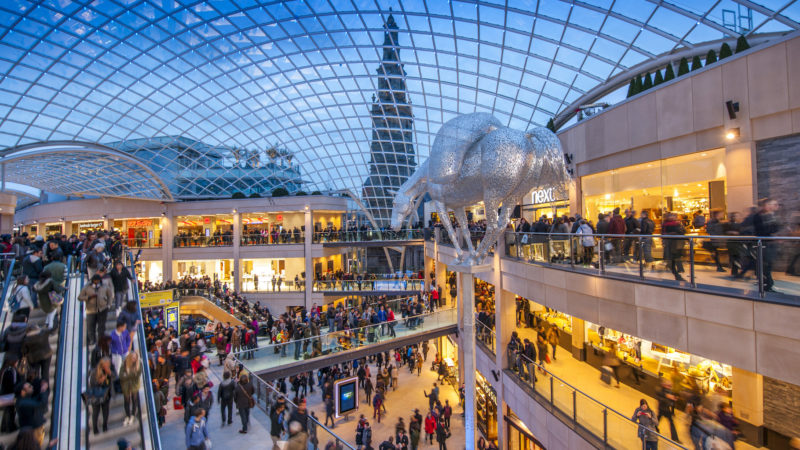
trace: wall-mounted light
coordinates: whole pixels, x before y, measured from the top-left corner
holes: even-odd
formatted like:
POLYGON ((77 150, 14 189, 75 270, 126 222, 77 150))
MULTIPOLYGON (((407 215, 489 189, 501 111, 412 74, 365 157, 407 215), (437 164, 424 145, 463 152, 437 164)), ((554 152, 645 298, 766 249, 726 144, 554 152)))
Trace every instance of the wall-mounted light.
POLYGON ((161 212, 161 216, 164 217, 166 216, 166 212, 161 212))
POLYGON ((739 103, 731 100, 727 100, 729 101, 726 101, 726 108, 730 119, 732 120, 736 118, 736 113, 739 112, 739 103))
POLYGON ((60 221, 64 222, 62 221, 65 221, 65 219, 66 218, 62 217, 61 216, 60 221))
POLYGON ((731 128, 727 130, 725 135, 726 139, 731 140, 738 138, 740 135, 740 130, 737 126, 736 128, 731 128))
POLYGON ((108 216, 107 215, 103 215, 102 218, 104 220, 108 218, 108 216))
POLYGON ((237 213, 237 209, 235 207, 232 211, 233 214, 236 214, 237 213))

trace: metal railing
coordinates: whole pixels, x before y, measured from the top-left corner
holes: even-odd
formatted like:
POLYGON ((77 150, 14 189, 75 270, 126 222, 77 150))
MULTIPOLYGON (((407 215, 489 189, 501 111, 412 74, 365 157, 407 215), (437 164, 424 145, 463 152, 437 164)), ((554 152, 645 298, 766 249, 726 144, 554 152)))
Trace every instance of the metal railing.
POLYGON ((424 234, 423 229, 409 228, 396 231, 391 229, 378 231, 370 229, 368 230, 337 230, 314 232, 312 243, 341 242, 358 242, 381 241, 395 241, 418 240, 424 238, 424 234))
POLYGON ((303 244, 305 241, 304 231, 297 234, 292 232, 288 232, 284 234, 276 233, 275 234, 266 232, 264 233, 253 233, 243 234, 240 241, 242 246, 255 246, 270 245, 293 244, 303 244))
POLYGON ((233 245, 233 235, 213 235, 211 236, 177 236, 173 238, 174 248, 210 247, 224 247, 233 245))
POLYGON ((293 279, 281 279, 279 283, 277 279, 274 285, 271 279, 260 279, 256 286, 254 279, 249 279, 245 280, 242 280, 242 292, 248 293, 291 292, 301 292, 305 290, 305 279, 299 279, 296 281, 293 279))
POLYGON ((144 323, 144 319, 139 300, 138 284, 132 254, 128 254, 130 264, 128 267, 134 280, 129 280, 133 300, 135 300, 138 316, 140 319, 136 332, 136 348, 139 352, 140 360, 140 364, 142 364, 141 384, 145 399, 145 408, 143 412, 140 407, 140 413, 144 412, 144 416, 140 422, 140 430, 142 437, 143 448, 147 449, 160 450, 161 446, 160 434, 153 390, 152 377, 150 372, 148 352, 145 336, 144 323))
MULTIPOLYGON (((473 247, 478 245, 478 244, 483 238, 486 232, 481 230, 479 231, 470 231, 470 240, 472 243, 473 247)), ((439 234, 439 243, 446 245, 453 245, 453 243, 448 232, 442 227, 439 234)), ((458 233, 457 228, 456 230, 457 237, 461 240, 462 249, 466 248, 464 241, 458 233)))
POLYGON ((772 299, 800 297, 800 269, 793 269, 800 259, 800 237, 719 236, 697 235, 632 235, 549 233, 526 233, 506 232, 505 237, 506 257, 532 263, 614 277, 622 277, 645 281, 662 283, 685 288, 720 291, 739 296, 772 299), (755 281, 744 278, 751 274, 755 276, 755 281))
MULTIPOLYGON (((61 398, 64 388, 64 373, 66 365, 65 357, 67 352, 66 345, 62 345, 66 340, 66 333, 69 328, 67 323, 68 315, 66 314, 62 305, 59 323, 59 329, 58 340, 59 344, 57 352, 57 362, 54 380, 58 380, 55 384, 53 391, 53 402, 51 414, 50 440, 58 438, 61 434, 61 419, 62 409, 61 404, 62 400, 61 398)), ((72 265, 72 261, 73 257, 70 255, 67 260, 65 283, 65 289, 63 296, 65 302, 69 299, 70 291, 70 280, 72 275, 69 270, 72 265)))
POLYGON ((122 241, 126 247, 130 249, 147 248, 160 248, 163 246, 163 242, 162 238, 123 238, 122 241))
POLYGON ((320 324, 320 329, 327 325, 329 332, 310 337, 292 340, 244 350, 235 353, 235 357, 244 361, 249 371, 256 373, 296 361, 313 359, 344 351, 360 348, 385 341, 456 324, 456 308, 451 308, 418 315, 412 315, 392 321, 385 321, 334 332, 335 325, 326 319, 320 324))
POLYGON ((684 446, 667 438, 656 431, 638 424, 628 416, 617 411, 576 388, 521 353, 508 351, 508 369, 506 373, 511 372, 526 386, 534 391, 533 398, 544 406, 549 408, 563 422, 582 428, 601 440, 606 448, 645 448, 645 442, 639 437, 640 429, 643 434, 649 434, 657 440, 655 448, 664 449, 688 449, 684 446), (536 370, 541 378, 537 381, 536 370))
POLYGON ((496 334, 494 329, 490 327, 476 319, 475 321, 476 327, 476 342, 481 342, 490 350, 492 354, 496 354, 496 350, 495 346, 496 340, 496 334))
POLYGON ((325 281, 315 280, 313 284, 313 292, 328 291, 421 291, 425 284, 424 280, 416 279, 394 279, 372 280, 364 280, 360 281, 354 280, 335 280, 325 281))
MULTIPOLYGON (((308 433, 307 448, 310 450, 316 450, 320 448, 327 448, 328 443, 334 443, 334 448, 355 450, 354 446, 325 426, 318 421, 309 411, 307 418, 307 425, 308 433)), ((288 407, 299 408, 288 396, 281 393, 270 384, 257 376, 250 376, 250 382, 254 384, 255 393, 254 398, 256 404, 265 414, 269 419, 273 403, 279 398, 283 398, 288 409, 283 414, 289 415, 288 407)), ((286 438, 288 430, 284 428, 281 433, 281 438, 286 438)), ((235 357, 236 363, 242 363, 239 359, 235 357)))

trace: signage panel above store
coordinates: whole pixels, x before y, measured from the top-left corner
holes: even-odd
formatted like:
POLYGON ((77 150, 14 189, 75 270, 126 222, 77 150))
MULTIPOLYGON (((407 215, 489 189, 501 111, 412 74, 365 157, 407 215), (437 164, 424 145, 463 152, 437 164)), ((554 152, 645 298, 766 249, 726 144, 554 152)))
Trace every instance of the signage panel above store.
POLYGON ((566 198, 559 198, 557 188, 553 187, 547 187, 547 188, 531 191, 531 204, 535 205, 539 204, 550 203, 558 201, 563 201, 568 199, 566 198))

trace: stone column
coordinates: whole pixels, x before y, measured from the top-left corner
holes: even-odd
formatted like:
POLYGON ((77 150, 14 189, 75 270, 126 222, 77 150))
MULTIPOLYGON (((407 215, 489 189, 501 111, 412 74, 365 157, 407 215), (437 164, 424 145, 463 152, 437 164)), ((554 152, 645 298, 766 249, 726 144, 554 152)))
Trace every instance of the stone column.
POLYGON ((743 423, 742 430, 747 437, 751 439, 751 443, 761 446, 764 445, 762 428, 764 424, 764 399, 763 376, 759 374, 735 367, 732 367, 732 379, 733 389, 732 393, 733 409, 734 415, 746 423, 743 423))
POLYGON ((586 342, 585 323, 583 319, 572 317, 571 323, 572 329, 572 354, 574 358, 580 361, 585 361, 586 357, 585 342, 586 342))
POLYGON ((732 144, 725 147, 726 194, 726 201, 727 213, 733 212, 746 213, 747 209, 757 203, 758 196, 754 173, 755 145, 754 141, 732 144))
POLYGON ((475 339, 475 310, 474 287, 474 274, 489 272, 493 269, 491 264, 470 266, 451 266, 450 268, 458 273, 458 289, 459 335, 460 339, 459 352, 459 363, 460 371, 463 371, 463 380, 465 387, 465 442, 467 448, 475 448, 475 398, 476 380, 475 339))
POLYGON ((174 236, 176 235, 177 227, 177 221, 175 217, 173 217, 171 210, 167 209, 166 214, 161 219, 162 253, 162 276, 165 281, 173 279, 173 268, 172 259, 174 243, 174 236))
POLYGON ((312 293, 314 273, 313 274, 314 266, 312 247, 313 229, 313 225, 312 214, 309 205, 305 205, 304 214, 304 224, 305 228, 304 233, 304 251, 305 275, 305 292, 304 297, 306 309, 309 309, 313 305, 312 297, 312 293))
POLYGON ((233 251, 234 289, 238 292, 242 291, 241 275, 242 269, 241 271, 240 251, 242 231, 242 225, 241 214, 235 208, 233 211, 233 251))
POLYGON ((444 298, 449 298, 449 290, 446 285, 446 265, 441 261, 437 261, 435 265, 435 280, 437 288, 441 287, 442 296, 447 296, 444 298))

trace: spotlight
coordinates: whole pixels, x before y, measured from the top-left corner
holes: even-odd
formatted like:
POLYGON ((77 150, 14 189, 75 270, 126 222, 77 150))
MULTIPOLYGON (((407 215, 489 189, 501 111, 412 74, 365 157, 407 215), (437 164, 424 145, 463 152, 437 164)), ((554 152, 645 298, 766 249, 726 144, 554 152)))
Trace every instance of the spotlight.
POLYGON ((233 214, 236 214, 237 213, 237 209, 235 207, 232 211, 233 214))
POLYGON ((738 138, 740 135, 740 130, 737 126, 737 128, 732 128, 728 130, 727 131, 725 136, 728 140, 732 140, 738 138))

